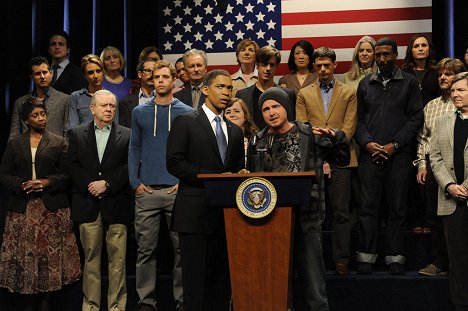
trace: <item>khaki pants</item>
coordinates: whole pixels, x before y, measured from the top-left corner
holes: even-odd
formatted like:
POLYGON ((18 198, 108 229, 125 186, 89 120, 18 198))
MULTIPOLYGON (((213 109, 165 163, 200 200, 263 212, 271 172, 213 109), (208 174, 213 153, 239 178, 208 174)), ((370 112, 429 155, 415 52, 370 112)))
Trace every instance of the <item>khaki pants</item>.
POLYGON ((108 258, 108 269, 109 283, 107 299, 108 303, 108 310, 117 311, 124 311, 126 307, 127 294, 126 289, 126 277, 125 264, 127 233, 127 227, 123 224, 111 224, 105 227, 99 214, 95 222, 79 224, 80 238, 84 250, 85 260, 83 275, 83 298, 82 311, 95 311, 100 310, 101 294, 101 258, 103 238, 105 236, 108 258))

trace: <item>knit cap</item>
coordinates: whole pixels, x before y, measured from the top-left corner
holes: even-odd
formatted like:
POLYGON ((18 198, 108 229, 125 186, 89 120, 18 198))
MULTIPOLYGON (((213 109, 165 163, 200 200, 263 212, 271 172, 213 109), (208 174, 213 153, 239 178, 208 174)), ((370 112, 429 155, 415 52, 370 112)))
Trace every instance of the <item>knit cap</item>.
POLYGON ((258 104, 261 111, 264 102, 271 99, 277 102, 284 107, 287 113, 289 114, 290 105, 289 98, 286 92, 280 87, 272 87, 263 92, 259 99, 258 104))

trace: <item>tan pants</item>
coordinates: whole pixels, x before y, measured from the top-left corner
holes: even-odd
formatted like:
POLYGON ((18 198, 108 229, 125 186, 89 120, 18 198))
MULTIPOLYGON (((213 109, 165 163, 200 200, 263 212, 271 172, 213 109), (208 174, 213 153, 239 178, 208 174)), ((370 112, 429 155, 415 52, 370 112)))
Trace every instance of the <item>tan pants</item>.
POLYGON ((125 264, 127 233, 127 227, 123 224, 110 224, 107 229, 104 227, 100 213, 98 217, 94 222, 79 224, 80 238, 84 251, 85 257, 85 261, 83 273, 83 298, 82 311, 96 311, 100 310, 101 294, 101 257, 103 240, 104 234, 108 255, 108 268, 109 284, 107 297, 108 305, 108 310, 117 311, 124 311, 126 307, 127 294, 126 289, 126 277, 125 264))

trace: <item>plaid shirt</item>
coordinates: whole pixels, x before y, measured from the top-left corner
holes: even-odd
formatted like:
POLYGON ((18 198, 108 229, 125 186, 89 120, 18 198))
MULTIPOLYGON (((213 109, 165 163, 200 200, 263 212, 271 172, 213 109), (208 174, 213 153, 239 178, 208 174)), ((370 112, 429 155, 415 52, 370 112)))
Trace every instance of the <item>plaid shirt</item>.
POLYGON ((429 156, 431 139, 432 139, 436 124, 436 120, 440 117, 456 110, 450 98, 446 101, 443 100, 442 95, 432 100, 425 106, 424 111, 424 122, 423 126, 419 132, 418 136, 417 159, 412 163, 420 169, 425 168, 428 164, 428 154, 429 156))

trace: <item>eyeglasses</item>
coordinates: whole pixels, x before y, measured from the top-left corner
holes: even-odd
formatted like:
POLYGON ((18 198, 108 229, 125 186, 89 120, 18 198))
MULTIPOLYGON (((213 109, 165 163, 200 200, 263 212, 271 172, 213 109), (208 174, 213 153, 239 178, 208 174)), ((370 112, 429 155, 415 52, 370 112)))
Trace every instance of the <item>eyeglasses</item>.
POLYGON ((152 69, 148 69, 146 68, 141 71, 147 75, 149 75, 153 73, 153 70, 152 69))

